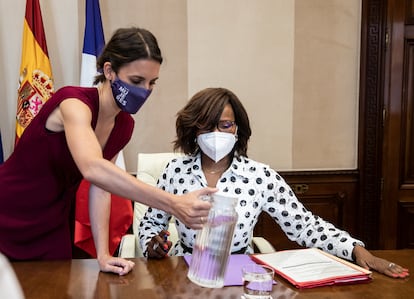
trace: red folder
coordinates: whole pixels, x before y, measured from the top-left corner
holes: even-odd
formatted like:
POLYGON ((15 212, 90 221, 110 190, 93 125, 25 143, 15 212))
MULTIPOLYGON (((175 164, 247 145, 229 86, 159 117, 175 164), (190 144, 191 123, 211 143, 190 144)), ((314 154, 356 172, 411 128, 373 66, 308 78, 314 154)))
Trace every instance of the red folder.
POLYGON ((306 249, 298 249, 279 251, 271 253, 251 255, 251 258, 258 263, 267 265, 273 268, 276 274, 284 278, 298 288, 311 288, 330 285, 350 284, 367 282, 371 281, 371 271, 365 269, 359 266, 339 258, 315 248, 310 248, 306 249))

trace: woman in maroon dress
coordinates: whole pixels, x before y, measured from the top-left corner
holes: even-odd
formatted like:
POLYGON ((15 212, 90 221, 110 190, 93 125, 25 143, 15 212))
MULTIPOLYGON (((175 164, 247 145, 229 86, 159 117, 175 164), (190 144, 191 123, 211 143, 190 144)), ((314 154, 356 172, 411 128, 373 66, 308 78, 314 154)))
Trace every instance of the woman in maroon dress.
POLYGON ((139 181, 126 172, 114 165, 117 154, 129 141, 133 132, 134 122, 130 114, 135 114, 144 103, 150 94, 158 77, 162 56, 156 39, 149 31, 139 28, 126 28, 117 30, 98 59, 97 64, 102 73, 95 80, 96 87, 88 88, 68 86, 57 91, 46 103, 24 132, 11 156, 0 167, 0 251, 12 260, 71 259, 71 243, 69 217, 69 212, 80 182, 84 178, 90 182, 90 217, 99 264, 102 271, 126 274, 133 268, 133 262, 110 256, 108 248, 108 230, 111 193, 170 212, 194 229, 201 228, 203 220, 207 217, 210 204, 197 199, 201 195, 216 191, 215 189, 207 188, 181 196, 173 195, 139 181))

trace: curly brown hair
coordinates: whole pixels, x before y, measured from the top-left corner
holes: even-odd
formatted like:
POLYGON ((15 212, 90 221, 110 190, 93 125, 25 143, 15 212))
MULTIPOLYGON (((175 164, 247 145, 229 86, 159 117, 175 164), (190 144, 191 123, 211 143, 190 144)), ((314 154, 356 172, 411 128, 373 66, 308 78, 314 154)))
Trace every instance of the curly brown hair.
POLYGON ((243 105, 236 95, 230 90, 223 88, 207 88, 196 93, 182 109, 177 113, 176 126, 176 138, 173 143, 174 147, 174 151, 181 151, 186 154, 191 155, 197 154, 199 150, 196 140, 197 132, 202 131, 213 131, 219 121, 225 105, 230 104, 233 110, 235 117, 235 121, 238 128, 237 133, 238 138, 234 150, 238 154, 247 157, 247 153, 248 141, 251 135, 251 130, 248 115, 243 105))

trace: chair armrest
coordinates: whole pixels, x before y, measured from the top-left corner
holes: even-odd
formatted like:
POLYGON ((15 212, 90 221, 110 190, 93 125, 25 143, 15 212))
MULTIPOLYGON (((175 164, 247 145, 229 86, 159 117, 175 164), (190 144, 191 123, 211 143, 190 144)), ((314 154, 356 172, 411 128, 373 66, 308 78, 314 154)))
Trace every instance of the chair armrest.
POLYGON ((134 258, 136 254, 135 251, 135 235, 131 234, 127 234, 122 237, 120 244, 119 252, 118 256, 124 258, 134 258))
POLYGON ((274 252, 276 251, 272 245, 266 239, 262 237, 253 237, 253 243, 258 249, 260 253, 269 253, 274 252))

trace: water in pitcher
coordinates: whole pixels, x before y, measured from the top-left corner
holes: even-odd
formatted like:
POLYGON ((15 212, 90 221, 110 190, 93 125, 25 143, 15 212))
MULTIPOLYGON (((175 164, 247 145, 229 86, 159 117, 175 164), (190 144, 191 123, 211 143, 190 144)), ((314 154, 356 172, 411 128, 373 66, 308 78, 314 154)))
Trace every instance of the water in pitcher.
POLYGON ((237 202, 237 198, 231 198, 217 195, 213 195, 213 205, 207 222, 197 235, 188 274, 188 278, 193 282, 201 286, 213 288, 219 288, 224 286, 224 277, 227 267, 234 231, 235 225, 237 221, 237 214, 234 208, 237 202))

